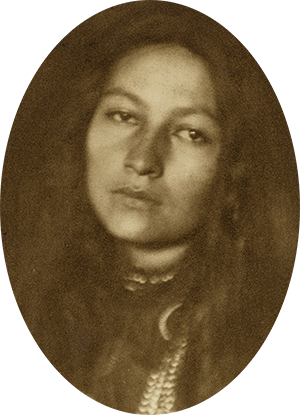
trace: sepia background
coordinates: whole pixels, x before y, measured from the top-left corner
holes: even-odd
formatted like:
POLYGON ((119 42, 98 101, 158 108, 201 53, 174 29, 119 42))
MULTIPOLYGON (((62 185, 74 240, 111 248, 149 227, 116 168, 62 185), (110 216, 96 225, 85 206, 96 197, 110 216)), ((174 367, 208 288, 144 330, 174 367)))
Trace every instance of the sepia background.
MULTIPOLYGON (((183 0, 177 2, 197 9, 216 20, 234 34, 252 54, 266 74, 276 93, 285 114, 295 146, 297 158, 299 164, 299 96, 300 92, 299 83, 298 41, 299 37, 297 4, 292 0, 279 4, 266 0, 247 2, 213 0, 200 2, 183 0)), ((0 292, 2 339, 0 350, 3 385, 0 409, 5 414, 29 413, 34 414, 83 414, 111 414, 115 412, 88 398, 68 383, 52 366, 44 356, 29 333, 17 307, 8 280, 3 257, 1 252, 1 283, 0 292)), ((1 161, 2 165, 8 136, 19 104, 33 76, 42 62, 61 39, 82 21, 105 8, 118 4, 114 1, 93 1, 78 3, 67 0, 54 0, 50 3, 33 1, 22 2, 18 0, 4 6, 1 31, 2 50, 1 81, 1 161)), ((237 379, 217 395, 198 406, 184 411, 189 414, 201 413, 205 415, 215 414, 222 410, 222 414, 283 414, 296 414, 300 408, 298 399, 300 360, 299 355, 300 346, 299 333, 299 282, 300 266, 298 258, 287 297, 275 326, 259 353, 237 379)))

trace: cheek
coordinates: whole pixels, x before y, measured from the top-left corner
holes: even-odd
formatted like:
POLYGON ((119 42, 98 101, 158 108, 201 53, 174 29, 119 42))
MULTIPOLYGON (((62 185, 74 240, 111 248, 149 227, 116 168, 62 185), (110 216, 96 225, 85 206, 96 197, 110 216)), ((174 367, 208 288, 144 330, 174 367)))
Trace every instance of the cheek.
POLYGON ((86 152, 87 176, 90 181, 98 181, 100 184, 113 178, 115 174, 120 168, 122 165, 122 153, 118 146, 111 144, 113 143, 108 144, 103 141, 106 141, 98 136, 96 138, 92 137, 88 138, 86 152))
POLYGON ((190 162, 182 164, 180 169, 177 170, 177 174, 174 173, 170 179, 173 183, 172 189, 173 189, 174 202, 174 206, 177 206, 178 215, 190 222, 194 222, 203 218, 207 212, 210 204, 212 194, 215 188, 214 184, 216 180, 218 163, 216 157, 212 160, 197 160, 195 161, 190 159, 190 162))
POLYGON ((182 214, 188 218, 195 220, 195 216, 196 217, 200 215, 201 217, 207 212, 207 208, 210 200, 213 187, 213 176, 210 180, 196 181, 191 181, 182 188, 180 200, 182 205, 182 214))
POLYGON ((88 192, 89 197, 92 203, 97 205, 100 204, 103 199, 103 195, 104 189, 108 187, 110 178, 115 174, 111 170, 111 168, 114 164, 110 162, 109 157, 106 151, 101 150, 93 151, 92 149, 88 149, 87 153, 86 170, 86 184, 88 192))
POLYGON ((197 156, 195 153, 187 154, 182 153, 175 161, 174 164, 169 166, 169 174, 167 174, 169 182, 173 182, 173 187, 178 193, 183 195, 185 194, 187 199, 195 201, 197 200, 209 189, 217 174, 218 166, 218 153, 206 154, 204 152, 197 156))

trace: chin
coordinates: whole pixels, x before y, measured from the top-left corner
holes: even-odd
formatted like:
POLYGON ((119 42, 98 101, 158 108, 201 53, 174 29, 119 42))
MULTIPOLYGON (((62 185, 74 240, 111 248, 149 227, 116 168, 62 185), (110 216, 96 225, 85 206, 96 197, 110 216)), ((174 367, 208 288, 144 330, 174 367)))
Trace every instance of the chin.
POLYGON ((107 227, 107 231, 113 236, 118 239, 128 242, 138 244, 147 244, 156 243, 160 239, 158 235, 155 235, 153 227, 137 221, 117 221, 115 224, 111 221, 107 227))
POLYGON ((112 226, 112 224, 106 228, 111 235, 119 240, 132 244, 141 245, 147 246, 152 249, 157 247, 170 246, 174 244, 178 244, 184 240, 186 240, 186 236, 178 235, 171 232, 166 232, 166 229, 161 226, 158 229, 153 226, 138 226, 138 224, 131 222, 128 223, 118 224, 118 226, 112 226))

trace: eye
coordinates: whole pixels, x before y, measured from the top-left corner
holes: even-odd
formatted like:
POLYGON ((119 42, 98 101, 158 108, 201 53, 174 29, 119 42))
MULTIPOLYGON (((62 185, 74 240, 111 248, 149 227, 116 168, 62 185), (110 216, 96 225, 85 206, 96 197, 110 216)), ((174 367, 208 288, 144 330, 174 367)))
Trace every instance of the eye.
POLYGON ((108 111, 106 115, 112 120, 117 123, 131 124, 136 125, 138 124, 138 121, 134 114, 130 113, 131 112, 118 110, 116 111, 108 111))
POLYGON ((177 136, 182 139, 192 141, 201 143, 205 143, 209 142, 209 140, 205 134, 200 130, 192 128, 183 128, 185 129, 178 130, 176 133, 177 136))

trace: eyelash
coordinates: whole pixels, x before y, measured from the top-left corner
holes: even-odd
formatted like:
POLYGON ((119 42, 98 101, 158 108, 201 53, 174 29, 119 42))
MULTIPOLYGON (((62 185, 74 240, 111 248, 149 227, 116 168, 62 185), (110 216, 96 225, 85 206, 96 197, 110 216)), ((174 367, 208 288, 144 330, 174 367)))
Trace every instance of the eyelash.
MULTIPOLYGON (((193 142, 203 144, 209 143, 210 141, 205 134, 201 130, 194 128, 181 127, 175 131, 174 135, 181 139, 185 140, 187 139, 193 142), (189 136, 188 138, 181 135, 184 132, 188 132, 189 136), (194 134, 197 136, 192 138, 190 134, 194 134)), ((116 110, 108 111, 105 115, 111 120, 117 123, 121 124, 138 125, 139 123, 138 117, 134 114, 128 111, 116 110), (120 119, 116 119, 117 116, 120 119)))
POLYGON ((128 111, 114 110, 115 111, 110 111, 106 113, 106 116, 113 121, 117 123, 126 124, 138 125, 138 120, 136 116, 128 111), (119 116, 119 119, 116 119, 116 116, 119 116))
POLYGON ((178 129, 175 133, 176 136, 182 139, 187 139, 192 141, 193 142, 203 144, 209 143, 210 141, 206 135, 201 130, 194 128, 180 128, 182 129, 178 129), (189 136, 189 137, 182 136, 183 131, 184 132, 188 132, 189 136), (191 137, 191 134, 195 134, 196 136, 195 138, 191 137))

